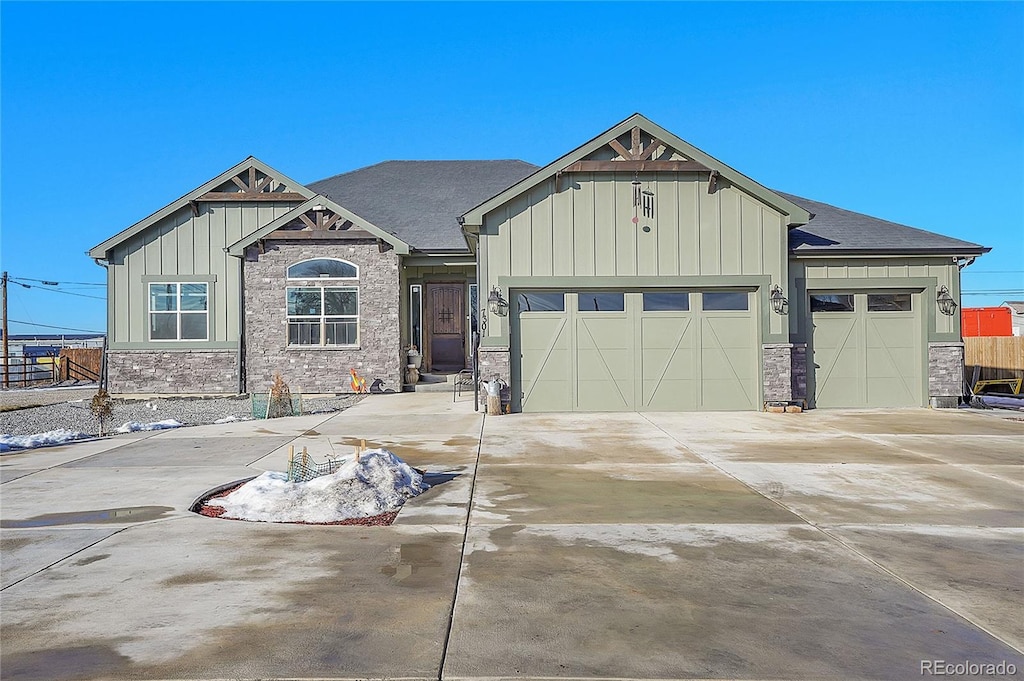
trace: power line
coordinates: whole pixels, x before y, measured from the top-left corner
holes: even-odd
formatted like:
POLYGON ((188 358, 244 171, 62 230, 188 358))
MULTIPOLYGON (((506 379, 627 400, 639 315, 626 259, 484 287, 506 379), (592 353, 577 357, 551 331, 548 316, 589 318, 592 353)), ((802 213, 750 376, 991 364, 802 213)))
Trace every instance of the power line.
POLYGON ((106 283, 84 282, 59 282, 52 280, 47 280, 22 277, 15 277, 11 276, 9 280, 16 280, 37 282, 53 286, 58 286, 64 284, 70 284, 88 286, 106 286, 106 283))
POLYGON ((1017 274, 1024 273, 1024 270, 972 270, 964 270, 964 275, 971 274, 1017 274))
POLYGON ((12 278, 9 280, 25 288, 52 292, 79 297, 101 300, 106 300, 106 297, 95 296, 57 289, 22 283, 22 282, 12 278))
POLYGON ((960 295, 1013 295, 1024 294, 1024 290, 989 290, 985 291, 962 291, 960 295))
POLYGON ((80 329, 72 327, 57 326, 27 322, 12 319, 8 319, 9 322, 30 326, 48 328, 83 332, 88 333, 93 333, 101 335, 105 335, 104 332, 92 330, 80 329))

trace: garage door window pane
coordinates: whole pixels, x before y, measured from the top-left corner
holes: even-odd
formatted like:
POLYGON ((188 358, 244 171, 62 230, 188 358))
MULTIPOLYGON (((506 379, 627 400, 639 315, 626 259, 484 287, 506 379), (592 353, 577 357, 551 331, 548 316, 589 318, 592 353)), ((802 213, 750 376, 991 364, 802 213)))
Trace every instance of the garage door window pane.
POLYGON ((586 293, 581 292, 578 295, 579 310, 583 312, 591 312, 595 311, 604 312, 619 312, 624 311, 624 294, 608 292, 586 293))
POLYGON ((561 292, 533 292, 529 293, 521 293, 517 295, 518 312, 537 312, 556 311, 560 312, 564 311, 564 294, 561 292))
POLYGON ((868 311, 911 311, 912 307, 912 299, 910 293, 899 293, 895 294, 869 294, 867 297, 868 311))
POLYGON ((816 294, 810 296, 810 306, 812 312, 849 312, 854 311, 854 296, 851 294, 816 294))
POLYGON ((689 311, 689 294, 684 292, 653 292, 649 293, 645 292, 643 295, 643 311, 689 311))
POLYGON ((748 292, 706 292, 702 294, 703 302, 703 310, 724 311, 744 311, 748 310, 748 292))

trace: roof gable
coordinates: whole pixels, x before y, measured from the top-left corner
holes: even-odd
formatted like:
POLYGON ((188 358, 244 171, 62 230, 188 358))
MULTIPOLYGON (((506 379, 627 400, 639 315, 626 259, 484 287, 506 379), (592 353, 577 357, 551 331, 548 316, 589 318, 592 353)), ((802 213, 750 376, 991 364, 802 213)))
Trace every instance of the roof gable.
POLYGON ((269 236, 295 220, 301 220, 310 226, 310 231, 314 233, 320 231, 330 234, 338 234, 350 224, 392 245, 399 254, 409 254, 409 245, 393 234, 382 229, 338 204, 327 197, 320 195, 314 196, 273 221, 229 246, 227 252, 231 255, 238 257, 242 256, 246 247, 269 236), (315 216, 307 216, 311 212, 315 212, 315 216))
POLYGON ((579 147, 549 164, 497 195, 483 202, 463 215, 466 225, 481 226, 485 214, 545 181, 564 172, 606 171, 621 170, 641 172, 659 170, 686 171, 706 171, 727 181, 732 185, 788 216, 789 226, 805 224, 811 217, 806 210, 714 158, 637 113, 579 147))
POLYGON ((300 201, 315 196, 314 192, 255 158, 251 156, 147 217, 90 249, 88 255, 94 258, 105 258, 110 250, 148 228, 167 216, 194 202, 208 200, 300 201))

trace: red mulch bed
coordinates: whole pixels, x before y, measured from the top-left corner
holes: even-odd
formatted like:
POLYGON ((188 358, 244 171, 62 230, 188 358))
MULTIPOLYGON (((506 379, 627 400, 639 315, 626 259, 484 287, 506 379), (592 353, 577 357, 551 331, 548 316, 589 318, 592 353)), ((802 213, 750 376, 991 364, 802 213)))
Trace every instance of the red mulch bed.
MULTIPOLYGON (((399 511, 393 511, 374 516, 366 517, 352 518, 322 523, 310 523, 298 521, 285 524, 322 525, 343 525, 366 526, 388 526, 392 524, 398 515, 399 511)), ((223 490, 204 499, 197 513, 209 517, 222 517, 225 512, 225 508, 218 506, 212 506, 208 504, 209 500, 226 496, 241 487, 245 483, 223 490)), ((226 518, 230 520, 245 520, 241 519, 226 518)), ((246 521, 250 522, 264 522, 262 521, 246 521)))

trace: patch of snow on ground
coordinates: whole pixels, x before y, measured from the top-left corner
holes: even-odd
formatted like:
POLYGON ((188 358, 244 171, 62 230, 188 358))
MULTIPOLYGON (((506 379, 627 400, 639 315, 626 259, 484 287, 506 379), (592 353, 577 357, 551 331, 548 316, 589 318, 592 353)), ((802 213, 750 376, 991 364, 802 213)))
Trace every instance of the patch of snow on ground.
POLYGON ((42 446, 58 444, 91 437, 89 434, 77 431, 61 429, 25 436, 0 435, 0 452, 10 451, 14 449, 28 449, 42 446))
POLYGON ((252 419, 242 418, 234 415, 230 415, 216 420, 215 419, 214 424, 223 424, 246 420, 250 420, 252 419))
POLYGON ((224 507, 226 512, 220 517, 255 521, 324 523, 353 518, 374 516, 400 508, 406 500, 419 494, 429 487, 420 474, 386 449, 365 450, 359 460, 349 459, 334 474, 321 476, 306 482, 288 482, 285 472, 267 471, 225 497, 209 500, 208 505, 224 507))
POLYGON ((169 419, 161 421, 148 423, 143 423, 136 421, 129 421, 117 429, 117 433, 126 433, 142 431, 148 431, 175 428, 181 427, 185 425, 174 419, 169 419))

